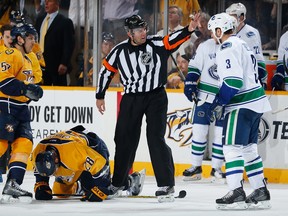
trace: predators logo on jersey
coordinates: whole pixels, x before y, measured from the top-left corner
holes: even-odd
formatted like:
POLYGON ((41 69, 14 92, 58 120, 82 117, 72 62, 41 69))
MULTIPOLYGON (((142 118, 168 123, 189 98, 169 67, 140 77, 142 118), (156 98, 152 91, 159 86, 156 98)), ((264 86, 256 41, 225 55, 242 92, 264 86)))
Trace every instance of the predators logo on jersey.
POLYGON ((14 51, 13 49, 6 49, 5 52, 7 55, 10 55, 15 52, 14 51))

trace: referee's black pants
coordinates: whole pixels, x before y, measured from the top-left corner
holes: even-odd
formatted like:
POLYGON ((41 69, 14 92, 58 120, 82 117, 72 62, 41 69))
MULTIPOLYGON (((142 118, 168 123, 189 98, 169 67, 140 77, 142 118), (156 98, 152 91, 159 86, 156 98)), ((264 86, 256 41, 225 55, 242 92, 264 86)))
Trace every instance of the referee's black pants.
POLYGON ((148 146, 151 160, 158 187, 165 186, 175 186, 174 171, 174 164, 171 149, 165 142, 164 136, 165 136, 167 112, 168 101, 166 92, 164 88, 160 88, 150 92, 138 94, 124 94, 121 101, 119 114, 114 139, 116 147, 115 149, 114 166, 114 172, 112 180, 112 184, 117 187, 123 186, 127 185, 129 171, 133 164, 140 137, 142 120, 144 115, 146 115, 147 126, 146 130, 148 146))

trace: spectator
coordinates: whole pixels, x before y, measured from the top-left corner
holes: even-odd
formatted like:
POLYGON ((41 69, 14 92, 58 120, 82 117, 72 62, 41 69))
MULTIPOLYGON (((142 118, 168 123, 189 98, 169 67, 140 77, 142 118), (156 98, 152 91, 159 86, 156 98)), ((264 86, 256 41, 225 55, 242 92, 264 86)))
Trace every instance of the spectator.
POLYGON ((46 14, 37 18, 36 23, 36 28, 40 36, 39 45, 40 43, 41 50, 43 50, 43 54, 46 66, 43 72, 43 84, 46 85, 67 86, 67 77, 71 69, 71 58, 73 51, 75 43, 74 42, 74 27, 72 21, 59 13, 59 0, 45 0, 45 8, 46 14))
MULTIPOLYGON (((168 34, 170 34, 174 32, 183 28, 183 27, 181 24, 182 19, 183 17, 183 13, 181 8, 175 5, 174 6, 170 6, 168 10, 169 14, 168 21, 169 21, 168 28, 168 34)), ((190 40, 187 41, 185 42, 178 48, 178 50, 173 53, 172 56, 168 61, 168 71, 170 71, 173 69, 171 68, 176 68, 177 66, 171 58, 173 58, 176 60, 177 54, 179 51, 180 55, 186 54, 185 53, 184 49, 190 44, 190 40)), ((164 30, 159 30, 161 31, 157 32, 158 35, 164 36, 164 30)), ((195 34, 193 33, 191 37, 193 39, 191 39, 193 42, 197 38, 195 34)))
POLYGON ((194 56, 195 53, 197 48, 198 48, 199 44, 208 39, 209 39, 211 34, 209 30, 207 25, 210 18, 210 16, 209 14, 204 12, 200 12, 200 20, 199 22, 196 30, 197 34, 197 38, 192 45, 192 43, 185 49, 188 49, 191 56, 194 56))
MULTIPOLYGON (((169 0, 168 2, 169 6, 176 6, 182 9, 183 13, 183 17, 182 24, 185 25, 189 24, 190 22, 190 15, 193 14, 197 13, 201 11, 200 4, 199 6, 198 0, 184 0, 186 1, 180 0, 169 0)), ((160 0, 160 10, 163 14, 164 8, 164 0, 160 0)))
POLYGON ((103 3, 103 29, 102 27, 103 32, 111 32, 115 37, 116 42, 120 42, 126 39, 126 33, 124 29, 123 30, 123 26, 125 19, 125 18, 138 14, 138 10, 135 10, 135 6, 138 0, 104 0, 103 3))
MULTIPOLYGON (((102 50, 101 55, 103 61, 104 59, 115 45, 115 41, 114 37, 111 33, 103 32, 102 35, 102 44, 101 48, 102 50)), ((120 81, 119 74, 116 74, 113 78, 111 82, 110 86, 119 87, 120 85, 120 81)), ((88 77, 88 85, 92 85, 93 81, 93 68, 91 68, 88 73, 87 75, 88 77)), ((83 72, 81 72, 78 79, 78 85, 84 86, 83 77, 83 72)), ((89 61, 89 63, 93 65, 93 57, 91 57, 89 61)))
POLYGON ((185 88, 184 87, 184 79, 186 76, 188 72, 188 64, 191 57, 190 58, 189 54, 180 55, 179 51, 177 54, 176 60, 177 64, 177 69, 172 69, 172 71, 168 75, 166 88, 181 89, 185 88))
POLYGON ((4 0, 0 1, 0 28, 2 25, 9 24, 10 24, 10 15, 11 11, 15 9, 16 7, 17 1, 19 0, 4 0))

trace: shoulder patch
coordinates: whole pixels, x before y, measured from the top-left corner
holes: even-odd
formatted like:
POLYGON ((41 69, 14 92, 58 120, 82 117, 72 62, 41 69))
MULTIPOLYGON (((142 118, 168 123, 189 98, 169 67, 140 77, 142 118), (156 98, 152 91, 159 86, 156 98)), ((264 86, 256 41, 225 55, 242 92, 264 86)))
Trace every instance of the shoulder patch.
POLYGON ((231 42, 227 42, 225 43, 224 43, 221 45, 220 50, 222 50, 229 47, 232 47, 232 43, 231 42))
POLYGON ((247 32, 246 34, 248 38, 256 35, 255 34, 255 33, 251 31, 247 32))
POLYGON ((8 49, 4 51, 6 52, 5 53, 8 55, 12 54, 13 52, 14 54, 14 50, 12 49, 8 49))

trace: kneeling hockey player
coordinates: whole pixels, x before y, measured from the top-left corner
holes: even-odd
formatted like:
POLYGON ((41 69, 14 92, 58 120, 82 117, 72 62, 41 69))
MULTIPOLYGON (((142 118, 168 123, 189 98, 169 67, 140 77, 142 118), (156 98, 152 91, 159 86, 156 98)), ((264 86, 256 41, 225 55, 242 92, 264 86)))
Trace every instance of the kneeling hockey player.
MULTIPOLYGON (((60 197, 69 197, 69 195, 83 195, 82 201, 100 202, 108 198, 111 183, 109 161, 109 152, 105 143, 95 133, 87 131, 84 127, 80 125, 69 130, 60 132, 43 139, 35 148, 32 154, 32 163, 34 164, 35 170, 34 174, 36 178, 36 182, 34 188, 36 200, 51 200, 53 197, 52 191, 60 197), (53 189, 50 188, 49 183, 49 176, 55 176, 55 181, 53 185, 53 189)), ((145 175, 135 172, 128 176, 126 189, 128 195, 137 195, 141 192, 145 175)))

